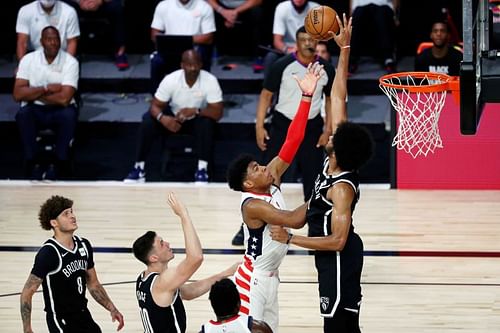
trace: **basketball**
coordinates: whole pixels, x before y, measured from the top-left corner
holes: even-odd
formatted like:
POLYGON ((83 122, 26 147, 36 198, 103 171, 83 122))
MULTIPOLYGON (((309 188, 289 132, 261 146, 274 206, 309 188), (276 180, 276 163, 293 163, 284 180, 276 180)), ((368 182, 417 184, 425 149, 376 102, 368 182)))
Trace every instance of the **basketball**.
POLYGON ((317 40, 326 40, 329 36, 328 31, 331 31, 337 34, 339 30, 339 26, 336 17, 337 14, 335 10, 330 7, 326 6, 318 6, 309 10, 306 16, 304 21, 304 25, 305 29, 309 35, 313 38, 317 40))

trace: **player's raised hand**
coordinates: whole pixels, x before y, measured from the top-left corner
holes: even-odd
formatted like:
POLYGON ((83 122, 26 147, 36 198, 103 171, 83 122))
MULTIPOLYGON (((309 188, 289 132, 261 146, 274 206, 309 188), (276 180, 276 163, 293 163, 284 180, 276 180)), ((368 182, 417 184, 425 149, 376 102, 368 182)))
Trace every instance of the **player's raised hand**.
POLYGON ((184 204, 179 200, 173 192, 170 192, 167 199, 169 206, 170 206, 174 213, 180 217, 185 216, 189 215, 188 214, 187 210, 184 204))
POLYGON ((329 31, 330 36, 332 36, 332 37, 340 48, 348 48, 350 45, 351 36, 352 32, 352 17, 348 19, 347 18, 346 14, 344 12, 342 21, 338 15, 337 14, 336 18, 339 25, 339 30, 338 34, 335 34, 331 31, 329 31))
POLYGON ((306 72, 303 78, 299 79, 296 75, 292 75, 297 82, 303 94, 312 96, 316 88, 318 81, 324 73, 323 66, 319 62, 309 63, 306 72))

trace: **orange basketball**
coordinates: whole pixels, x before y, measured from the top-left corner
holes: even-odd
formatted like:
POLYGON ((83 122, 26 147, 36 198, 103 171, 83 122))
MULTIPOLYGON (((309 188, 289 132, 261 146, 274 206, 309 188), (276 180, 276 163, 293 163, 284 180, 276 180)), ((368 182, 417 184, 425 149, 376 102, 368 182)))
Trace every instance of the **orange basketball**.
POLYGON ((326 40, 329 36, 327 31, 332 31, 336 34, 339 30, 339 26, 336 17, 337 14, 335 10, 330 7, 326 6, 318 6, 309 10, 306 16, 304 21, 304 25, 305 29, 309 35, 313 38, 317 40, 326 40))

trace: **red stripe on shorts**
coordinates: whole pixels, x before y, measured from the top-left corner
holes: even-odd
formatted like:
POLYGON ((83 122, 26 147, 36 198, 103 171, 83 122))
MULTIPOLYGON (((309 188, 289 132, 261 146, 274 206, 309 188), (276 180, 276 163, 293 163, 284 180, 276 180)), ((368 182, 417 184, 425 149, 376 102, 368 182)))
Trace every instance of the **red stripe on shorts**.
POLYGON ((239 267, 238 270, 238 274, 242 277, 248 282, 250 283, 251 279, 251 277, 247 274, 245 273, 241 267, 239 267))
POLYGON ((249 309, 243 306, 240 307, 240 312, 246 314, 244 315, 249 315, 249 309))
POLYGON ((250 285, 243 281, 244 280, 238 279, 236 276, 235 278, 236 284, 242 288, 246 290, 250 291, 250 285))
POLYGON ((243 294, 240 293, 240 298, 241 300, 246 302, 249 303, 250 303, 250 299, 247 295, 243 294))

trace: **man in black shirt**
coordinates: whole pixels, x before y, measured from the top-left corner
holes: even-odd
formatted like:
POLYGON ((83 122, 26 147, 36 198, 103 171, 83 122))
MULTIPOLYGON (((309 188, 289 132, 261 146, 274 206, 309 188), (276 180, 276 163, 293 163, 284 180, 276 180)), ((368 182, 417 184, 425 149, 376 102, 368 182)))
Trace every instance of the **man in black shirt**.
POLYGON ((59 196, 52 196, 41 207, 39 214, 40 226, 46 230, 53 229, 54 236, 45 242, 36 255, 34 265, 21 294, 21 313, 24 333, 32 333, 31 320, 32 297, 42 283, 47 324, 49 332, 80 333, 100 333, 101 329, 93 320, 87 306, 87 301, 85 294, 87 287, 95 300, 110 312, 113 321, 118 321, 118 331, 124 326, 123 316, 117 309, 98 280, 94 265, 92 246, 88 240, 74 235, 78 227, 75 215, 72 208, 73 204, 72 200, 59 196))
POLYGON ((460 64, 462 57, 462 53, 449 44, 449 36, 447 22, 439 21, 433 24, 430 36, 433 43, 432 47, 426 49, 415 58, 415 71, 442 73, 453 76, 459 76, 460 64))

